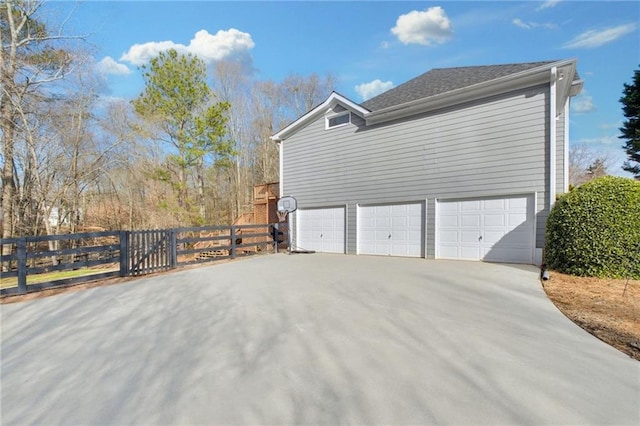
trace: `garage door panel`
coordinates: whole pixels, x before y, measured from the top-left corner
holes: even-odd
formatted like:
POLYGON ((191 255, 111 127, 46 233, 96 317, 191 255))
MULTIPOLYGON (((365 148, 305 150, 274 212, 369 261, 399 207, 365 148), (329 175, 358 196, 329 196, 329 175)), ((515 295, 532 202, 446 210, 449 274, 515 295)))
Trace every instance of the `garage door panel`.
POLYGON ((465 214, 461 216, 460 222, 462 227, 478 227, 480 224, 481 217, 476 214, 472 215, 465 214))
MULTIPOLYGON (((459 222, 458 217, 459 216, 455 215, 458 212, 454 211, 454 215, 452 215, 448 216, 442 215, 439 219, 439 223, 444 227, 457 227, 459 222)), ((452 214, 449 210, 448 214, 452 214)))
POLYGON ((375 222, 375 226, 378 228, 380 227, 389 228, 391 225, 391 218, 387 217, 383 218, 377 218, 375 222))
POLYGON ((515 196, 509 197, 468 200, 442 201, 437 204, 437 257, 485 260, 520 263, 528 263, 532 262, 535 220, 532 196, 515 196))
POLYGON ((345 207, 334 207, 332 208, 304 209, 300 209, 296 212, 297 216, 297 244, 299 248, 321 252, 338 253, 344 253, 345 241, 345 207))
POLYGON ((459 246, 450 246, 442 245, 440 248, 440 256, 444 258, 460 258, 458 247, 459 246))
POLYGON ((375 240, 378 241, 386 241, 389 237, 389 231, 387 230, 377 230, 374 232, 375 236, 375 240))
POLYGON ((511 228, 516 227, 521 224, 527 221, 527 214, 509 214, 508 217, 508 223, 511 228))
POLYGON ((406 227, 408 223, 408 219, 405 217, 392 217, 390 222, 392 227, 406 227))
POLYGON ((505 238, 505 232, 499 231, 486 231, 483 233, 483 237, 484 243, 494 245, 492 244, 498 243, 501 239, 505 238))
POLYGON ((464 201, 460 203, 459 208, 460 211, 479 211, 481 208, 481 201, 464 201))
POLYGON ((486 214, 482 216, 483 220, 483 223, 485 227, 489 226, 489 227, 493 226, 498 227, 504 227, 505 223, 505 215, 504 213, 500 214, 490 213, 491 214, 486 214))
POLYGON ((525 198, 512 198, 508 200, 508 203, 509 209, 526 209, 527 205, 527 199, 525 198))
POLYGON ((459 257, 462 259, 466 259, 473 260, 478 259, 481 255, 481 251, 480 247, 475 247, 461 246, 459 252, 459 257))
POLYGON ((439 210, 441 214, 450 213, 457 213, 458 211, 459 205, 455 203, 441 203, 443 204, 439 205, 439 210))
POLYGON ((358 206, 358 253, 364 254, 408 256, 421 256, 423 241, 423 205, 419 203, 410 203, 406 204, 400 204, 369 206, 358 206))
POLYGON ((528 248, 508 248, 510 249, 502 248, 495 248, 491 249, 488 249, 485 251, 483 260, 490 261, 512 263, 520 263, 522 259, 528 257, 530 252, 528 248))
POLYGON ((494 200, 487 200, 483 201, 483 208, 485 211, 495 209, 493 210, 504 211, 505 207, 505 201, 501 199, 496 199, 494 200))
POLYGON ((361 225, 364 231, 364 229, 374 228, 375 226, 375 219, 371 217, 362 217, 361 219, 360 217, 361 223, 361 225))
POLYGON ((444 248, 444 245, 453 243, 454 244, 460 243, 459 242, 459 232, 455 231, 441 231, 440 236, 440 242, 444 248))
POLYGON ((460 240, 458 240, 462 243, 474 243, 478 242, 480 235, 479 231, 460 231, 460 240))

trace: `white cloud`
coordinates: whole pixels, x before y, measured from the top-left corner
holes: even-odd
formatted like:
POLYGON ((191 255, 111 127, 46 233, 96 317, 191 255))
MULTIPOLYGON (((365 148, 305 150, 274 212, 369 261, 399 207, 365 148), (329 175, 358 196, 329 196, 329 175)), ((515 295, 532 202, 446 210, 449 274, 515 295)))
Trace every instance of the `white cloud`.
POLYGON ((171 41, 163 41, 159 42, 149 42, 142 44, 135 44, 130 47, 129 51, 121 56, 120 61, 127 61, 135 65, 142 65, 146 63, 161 52, 171 49, 175 49, 181 52, 184 51, 185 46, 177 44, 171 41))
POLYGON ((596 108, 593 102, 593 98, 585 92, 584 92, 574 98, 571 103, 571 107, 572 111, 579 114, 592 112, 596 110, 596 108))
POLYGON ((109 56, 107 56, 97 63, 97 68, 102 74, 109 75, 126 75, 131 73, 131 70, 124 64, 119 63, 109 56))
POLYGON ((527 29, 531 29, 532 28, 531 25, 524 22, 518 18, 514 19, 513 19, 512 23, 517 26, 521 28, 527 29))
POLYGON ((535 9, 538 11, 543 10, 543 9, 552 8, 556 6, 562 0, 549 0, 545 1, 535 9))
POLYGON ((201 30, 197 32, 188 47, 188 51, 195 54, 208 63, 221 60, 241 57, 246 56, 255 45, 250 34, 232 28, 227 31, 220 30, 214 35, 209 34, 206 30, 201 30))
POLYGON ((441 44, 449 40, 452 36, 453 31, 451 22, 442 8, 438 6, 429 8, 424 11, 419 11, 415 10, 398 17, 396 24, 390 31, 404 44, 419 44, 427 46, 431 45, 435 43, 441 44))
POLYGON ((355 87, 356 92, 360 95, 363 101, 369 99, 390 89, 394 87, 393 81, 389 81, 383 82, 377 79, 370 82, 357 85, 355 87))
POLYGON ((622 121, 619 121, 615 123, 603 123, 598 126, 599 128, 604 130, 613 129, 617 129, 622 126, 622 121))
POLYGON ((382 41, 380 44, 380 48, 383 49, 388 49, 389 47, 389 43, 386 41, 382 41))
POLYGON ((553 29, 557 29, 558 27, 556 24, 550 23, 525 22, 518 18, 516 18, 512 20, 513 24, 521 28, 531 30, 529 29, 540 28, 553 29))
POLYGON ((589 145, 595 144, 594 145, 602 144, 605 145, 609 145, 620 142, 620 139, 616 136, 601 136, 603 137, 591 138, 587 138, 581 139, 574 143, 580 144, 589 145))
POLYGON ((589 30, 584 32, 562 46, 564 49, 577 48, 591 48, 598 47, 611 42, 627 34, 634 32, 637 28, 637 23, 630 23, 600 30, 589 30))
POLYGON ((214 36, 205 30, 201 30, 196 33, 188 46, 171 41, 151 42, 140 44, 133 44, 127 53, 123 54, 120 60, 127 61, 135 65, 142 65, 146 63, 161 52, 173 49, 183 54, 190 53, 197 56, 208 64, 223 59, 238 59, 243 60, 249 58, 249 52, 255 45, 250 34, 232 28, 228 30, 219 30, 214 36))

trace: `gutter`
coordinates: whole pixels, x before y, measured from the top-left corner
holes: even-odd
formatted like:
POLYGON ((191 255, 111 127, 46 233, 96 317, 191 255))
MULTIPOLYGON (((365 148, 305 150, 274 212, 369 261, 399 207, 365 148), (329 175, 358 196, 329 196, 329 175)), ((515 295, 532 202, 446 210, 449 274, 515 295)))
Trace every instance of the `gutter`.
POLYGON ((504 93, 522 86, 548 83, 550 79, 548 72, 550 65, 554 68, 570 65, 575 66, 575 58, 527 70, 496 79, 432 96, 428 98, 421 99, 378 110, 365 115, 366 124, 369 125, 429 111, 483 98, 489 95, 504 93))

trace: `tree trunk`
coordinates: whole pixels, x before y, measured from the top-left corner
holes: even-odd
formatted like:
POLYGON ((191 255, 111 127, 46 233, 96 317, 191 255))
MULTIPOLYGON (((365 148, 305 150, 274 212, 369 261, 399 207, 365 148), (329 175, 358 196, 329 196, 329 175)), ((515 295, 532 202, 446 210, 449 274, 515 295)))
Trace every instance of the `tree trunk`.
POLYGON ((199 215, 202 223, 206 223, 206 210, 205 187, 203 166, 201 163, 196 166, 196 170, 198 191, 199 211, 199 215))
MULTIPOLYGON (((10 103, 5 94, 2 98, 2 103, 0 106, 0 114, 2 122, 1 126, 3 133, 3 157, 4 161, 2 175, 2 238, 11 238, 13 235, 13 215, 15 188, 14 176, 14 141, 15 125, 10 103)), ((2 255, 11 255, 12 244, 6 244, 2 246, 2 255)), ((7 271, 9 267, 9 263, 7 262, 2 265, 2 270, 7 271)))

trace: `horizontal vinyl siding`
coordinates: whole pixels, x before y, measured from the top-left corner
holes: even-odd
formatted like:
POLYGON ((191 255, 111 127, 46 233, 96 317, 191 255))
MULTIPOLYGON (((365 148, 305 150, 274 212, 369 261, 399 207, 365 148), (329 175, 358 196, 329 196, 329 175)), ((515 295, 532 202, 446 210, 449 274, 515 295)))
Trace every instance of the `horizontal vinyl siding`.
POLYGON ((347 253, 356 253, 356 205, 395 202, 426 201, 427 257, 434 257, 435 199, 460 198, 531 193, 537 192, 537 214, 545 208, 545 170, 548 164, 544 141, 548 139, 548 87, 539 86, 459 107, 369 127, 360 122, 326 131, 323 117, 283 142, 284 169, 283 173, 284 193, 293 195, 301 208, 341 204, 347 204, 347 253))

